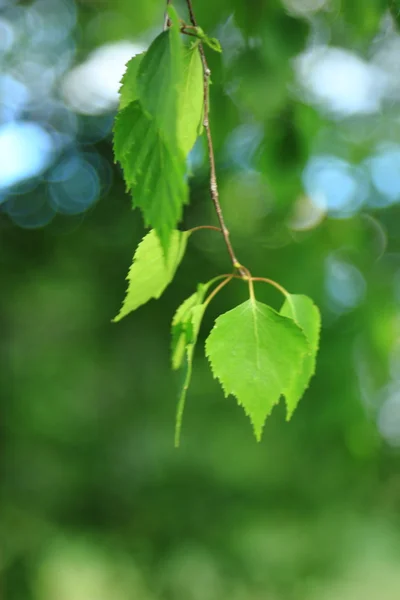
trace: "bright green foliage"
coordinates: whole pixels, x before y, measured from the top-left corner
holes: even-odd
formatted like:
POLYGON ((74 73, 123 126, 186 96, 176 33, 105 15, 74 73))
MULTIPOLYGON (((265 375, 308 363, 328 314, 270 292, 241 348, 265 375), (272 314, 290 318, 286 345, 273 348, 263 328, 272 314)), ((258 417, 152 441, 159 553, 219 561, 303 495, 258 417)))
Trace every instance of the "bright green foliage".
POLYGON ((199 284, 196 292, 184 301, 177 310, 172 321, 172 342, 171 346, 172 356, 172 365, 173 369, 180 369, 185 361, 186 372, 181 392, 179 397, 177 409, 175 435, 175 445, 179 447, 180 436, 183 414, 186 398, 188 388, 190 384, 194 354, 196 344, 199 330, 206 306, 204 302, 205 295, 210 286, 213 282, 213 280, 205 284, 199 284))
MULTIPOLYGON (((136 56, 128 63, 120 91, 120 108, 114 125, 114 155, 122 166, 127 189, 132 192, 133 206, 141 209, 146 226, 153 227, 138 246, 128 276, 129 286, 122 308, 114 321, 118 321, 152 298, 159 298, 174 276, 185 250, 189 232, 184 233, 176 230, 189 195, 188 191, 186 158, 202 131, 204 112, 204 77, 200 43, 221 52, 219 41, 208 37, 200 27, 192 28, 190 33, 199 39, 185 46, 180 32, 181 24, 173 7, 168 6, 171 27, 156 37, 146 53, 136 56)), ((219 317, 206 343, 206 350, 214 375, 219 379, 226 394, 234 394, 252 421, 258 441, 266 418, 282 394, 286 397, 288 419, 292 414, 314 373, 320 325, 319 311, 306 296, 289 295, 280 314, 253 298, 219 317)), ((186 396, 191 377, 195 346, 206 305, 205 296, 214 280, 198 286, 197 291, 184 301, 175 314, 172 324, 172 368, 178 369, 184 366, 186 370, 177 410, 175 442, 178 446, 186 396)))
POLYGON ((127 293, 120 311, 113 321, 118 322, 125 316, 153 298, 158 299, 172 280, 184 254, 190 232, 173 231, 167 255, 163 256, 163 251, 156 233, 153 229, 141 241, 135 253, 127 278, 129 283, 127 293))
POLYGON ((184 178, 186 169, 185 162, 177 149, 173 153, 170 146, 152 119, 145 114, 139 102, 132 103, 118 114, 115 122, 114 133, 114 152, 124 171, 124 176, 128 189, 132 190, 133 206, 141 208, 146 226, 154 227, 165 251, 168 247, 171 233, 181 219, 183 205, 188 201, 188 188, 184 178))
POLYGON ((144 52, 132 57, 127 64, 127 67, 121 81, 121 86, 119 91, 120 95, 120 100, 119 109, 121 110, 127 106, 138 98, 137 84, 137 80, 136 80, 139 67, 144 56, 144 52))
POLYGON ((203 113, 203 85, 202 66, 197 43, 188 48, 183 44, 178 17, 173 8, 168 7, 172 25, 155 39, 145 54, 134 57, 128 64, 127 70, 122 80, 120 110, 115 120, 114 133, 114 157, 121 163, 127 188, 132 192, 133 206, 141 209, 146 226, 154 227, 165 253, 168 249, 171 234, 182 217, 183 206, 188 202, 188 186, 186 180, 186 157, 201 132, 201 124, 203 113))
POLYGON ((180 305, 175 314, 172 321, 172 327, 171 331, 172 335, 171 349, 172 355, 172 369, 179 369, 182 365, 186 346, 194 340, 197 334, 194 329, 192 317, 194 308, 202 304, 207 290, 208 286, 204 284, 199 284, 196 292, 189 297, 180 305))
POLYGON ((133 206, 141 209, 146 226, 154 228, 160 239, 163 250, 167 253, 172 232, 176 227, 182 216, 183 205, 188 202, 188 187, 185 180, 186 168, 186 157, 178 142, 178 124, 180 120, 182 89, 184 78, 184 65, 185 47, 181 38, 179 20, 174 10, 170 6, 171 27, 156 38, 140 61, 132 63, 124 77, 121 93, 123 109, 118 112, 114 128, 114 149, 115 157, 121 164, 128 190, 132 190, 133 206), (129 103, 130 98, 135 100, 129 103))
POLYGON ((196 44, 186 50, 184 57, 184 71, 183 84, 181 88, 178 125, 178 144, 186 156, 192 148, 197 138, 202 133, 202 124, 204 100, 203 89, 203 70, 198 45, 196 44))
POLYGON ((179 21, 175 12, 171 10, 172 27, 157 36, 147 51, 138 69, 137 82, 138 96, 145 112, 152 117, 163 136, 172 144, 176 144, 177 124, 179 117, 179 93, 183 81, 184 59, 184 45, 180 34, 179 21))
POLYGON ((271 308, 255 300, 251 299, 217 318, 214 327, 206 341, 206 351, 214 376, 219 379, 226 395, 233 394, 242 406, 252 422, 257 440, 261 439, 262 429, 266 418, 281 396, 289 393, 302 368, 304 357, 308 352, 308 343, 300 328, 291 319, 281 316, 271 308))
POLYGON ((308 341, 310 351, 304 358, 301 372, 298 377, 293 380, 290 390, 286 393, 287 419, 291 417, 298 403, 309 384, 310 379, 315 374, 316 356, 318 351, 321 322, 320 314, 319 310, 309 297, 302 295, 289 295, 281 309, 280 314, 286 317, 292 318, 303 331, 308 341))

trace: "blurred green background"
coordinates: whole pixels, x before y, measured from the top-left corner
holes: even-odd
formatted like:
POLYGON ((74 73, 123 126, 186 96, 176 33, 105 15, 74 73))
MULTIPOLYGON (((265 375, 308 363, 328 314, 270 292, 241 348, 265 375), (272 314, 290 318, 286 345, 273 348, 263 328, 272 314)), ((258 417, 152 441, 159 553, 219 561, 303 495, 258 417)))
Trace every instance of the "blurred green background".
MULTIPOLYGON (((396 27, 397 4, 376 0, 353 2, 334 0, 193 0, 200 26, 222 41, 223 55, 208 53, 212 74, 211 107, 221 199, 238 257, 254 274, 276 279, 292 292, 309 294, 322 308, 323 326, 317 374, 289 424, 282 406, 278 406, 266 423, 262 443, 256 444, 248 420, 233 398, 226 399, 211 374, 200 342, 184 419, 181 449, 173 448, 175 403, 182 377, 169 369, 169 328, 174 310, 197 284, 231 268, 220 235, 202 231, 193 236, 175 281, 159 301, 150 303, 117 325, 110 323, 124 297, 126 272, 143 230, 140 214, 131 211, 119 168, 112 163, 111 127, 118 101, 118 83, 128 58, 146 47, 163 26, 163 0, 0 0, 0 597, 9 600, 397 600, 400 595, 400 37, 396 27)), ((207 159, 201 141, 190 155, 191 204, 185 213, 184 228, 216 222, 207 190, 207 159)), ((235 281, 213 302, 200 333, 203 342, 216 315, 245 299, 247 286, 235 281)), ((276 291, 258 283, 256 296, 278 308, 281 301, 276 291)), ((182 17, 185 3, 176 2, 182 17)))

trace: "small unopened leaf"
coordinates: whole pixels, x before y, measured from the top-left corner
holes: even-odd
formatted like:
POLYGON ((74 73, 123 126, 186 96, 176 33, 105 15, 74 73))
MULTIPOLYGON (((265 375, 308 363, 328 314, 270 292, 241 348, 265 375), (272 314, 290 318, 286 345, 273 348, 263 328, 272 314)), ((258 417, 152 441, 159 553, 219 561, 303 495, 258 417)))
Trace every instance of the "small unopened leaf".
POLYGON ((218 39, 216 38, 210 38, 204 31, 201 27, 195 27, 197 28, 191 30, 192 34, 198 37, 198 38, 201 42, 209 47, 213 50, 220 53, 222 52, 222 48, 220 43, 218 39))
POLYGON ((214 376, 219 379, 226 395, 233 394, 242 406, 252 422, 257 440, 260 440, 265 420, 281 396, 287 394, 302 367, 304 357, 308 351, 308 343, 301 329, 290 319, 282 316, 268 306, 251 299, 217 318, 214 327, 206 341, 206 351, 214 376))
POLYGON ((121 80, 121 86, 119 91, 120 95, 120 100, 119 109, 121 110, 127 106, 138 98, 137 83, 137 76, 140 65, 145 53, 141 53, 132 57, 126 66, 126 70, 121 80))
POLYGON ((307 339, 309 346, 309 353, 304 356, 302 368, 297 377, 293 379, 291 387, 286 394, 287 416, 289 420, 298 403, 308 386, 311 378, 315 374, 316 356, 318 351, 321 322, 320 314, 317 307, 310 298, 304 295, 289 295, 285 301, 280 312, 281 315, 293 319, 303 331, 307 339))
POLYGON ((197 306, 202 303, 204 295, 198 290, 184 301, 177 310, 173 318, 171 331, 172 335, 171 348, 171 356, 172 368, 175 370, 180 368, 184 361, 187 345, 193 342, 195 335, 192 318, 193 309, 197 306))
POLYGON ((222 48, 220 43, 218 39, 216 38, 211 38, 204 34, 201 38, 202 43, 205 44, 213 50, 219 53, 223 52, 222 51, 222 48))
POLYGON ((197 138, 201 133, 202 129, 203 109, 204 102, 203 79, 203 69, 198 46, 192 46, 185 51, 184 58, 184 69, 183 82, 181 88, 178 121, 178 143, 185 157, 192 148, 197 138))
POLYGON ((142 109, 140 102, 136 101, 130 104, 117 115, 114 128, 114 153, 117 160, 121 163, 127 188, 132 191, 133 205, 141 209, 146 225, 154 228, 161 241, 163 248, 166 252, 169 246, 171 233, 176 227, 182 216, 183 206, 188 200, 188 188, 185 178, 186 165, 185 158, 178 148, 173 148, 162 134, 157 125, 142 109))
POLYGON ((197 291, 184 301, 177 310, 172 321, 172 342, 171 346, 172 358, 172 365, 174 369, 179 369, 185 363, 186 371, 181 392, 178 400, 175 433, 175 446, 179 446, 182 421, 186 398, 187 393, 191 378, 194 353, 198 335, 205 308, 204 300, 206 293, 213 281, 203 284, 199 284, 197 291))
POLYGON ((195 325, 201 325, 197 321, 196 307, 202 306, 205 295, 212 282, 212 281, 205 284, 199 284, 195 293, 188 297, 179 307, 173 317, 171 330, 172 338, 171 345, 172 369, 179 369, 183 363, 186 347, 196 341, 198 333, 198 329, 195 325))
POLYGON ((173 231, 167 255, 164 255, 158 237, 153 229, 141 241, 136 251, 127 278, 128 282, 128 290, 119 314, 113 320, 117 322, 130 313, 153 298, 159 298, 172 280, 184 254, 190 232, 173 231))

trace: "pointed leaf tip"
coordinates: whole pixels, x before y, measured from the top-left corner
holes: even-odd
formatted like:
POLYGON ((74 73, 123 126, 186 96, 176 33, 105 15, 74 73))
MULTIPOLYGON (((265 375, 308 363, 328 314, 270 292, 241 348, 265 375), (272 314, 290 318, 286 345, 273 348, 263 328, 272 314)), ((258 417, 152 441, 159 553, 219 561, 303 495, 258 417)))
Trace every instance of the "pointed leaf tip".
POLYGON ((206 341, 206 352, 213 374, 220 382, 226 395, 233 394, 251 420, 257 441, 261 439, 263 426, 267 417, 278 402, 281 395, 285 395, 291 388, 293 380, 301 369, 304 357, 308 351, 308 343, 302 331, 292 320, 280 315, 270 307, 255 300, 249 300, 217 318, 214 327, 206 341))
POLYGON ((121 85, 119 90, 120 98, 119 110, 121 110, 127 106, 138 98, 137 83, 137 76, 140 65, 145 53, 145 52, 135 55, 129 60, 126 66, 126 70, 121 80, 121 85))
POLYGON ((186 157, 178 142, 178 124, 180 117, 181 89, 184 79, 184 55, 185 49, 179 29, 179 21, 175 11, 171 8, 171 18, 175 24, 166 31, 157 36, 141 59, 132 59, 125 74, 121 91, 121 109, 116 117, 114 129, 114 148, 115 158, 121 163, 127 188, 131 190, 134 206, 141 209, 145 223, 155 229, 165 253, 168 251, 171 233, 177 226, 182 217, 183 207, 189 200, 188 186, 185 179, 186 169, 186 157))
POLYGON ((175 431, 175 447, 179 446, 183 415, 187 393, 190 384, 194 354, 198 335, 205 309, 204 300, 206 293, 213 281, 213 280, 205 284, 199 284, 197 291, 184 301, 177 310, 173 318, 171 331, 172 335, 171 351, 172 357, 172 367, 178 370, 185 362, 186 372, 182 388, 180 394, 177 407, 175 431))
POLYGON ((308 341, 309 351, 304 357, 301 369, 297 377, 293 379, 292 384, 286 395, 287 420, 289 420, 308 386, 311 379, 315 372, 317 351, 318 352, 321 323, 321 316, 318 308, 308 296, 291 294, 286 299, 281 309, 280 314, 293 320, 302 330, 308 341))
POLYGON ((120 311, 113 321, 117 322, 127 315, 153 298, 158 299, 172 280, 184 254, 190 232, 172 231, 169 253, 165 256, 155 231, 151 230, 140 242, 134 255, 132 264, 127 275, 128 289, 120 311))

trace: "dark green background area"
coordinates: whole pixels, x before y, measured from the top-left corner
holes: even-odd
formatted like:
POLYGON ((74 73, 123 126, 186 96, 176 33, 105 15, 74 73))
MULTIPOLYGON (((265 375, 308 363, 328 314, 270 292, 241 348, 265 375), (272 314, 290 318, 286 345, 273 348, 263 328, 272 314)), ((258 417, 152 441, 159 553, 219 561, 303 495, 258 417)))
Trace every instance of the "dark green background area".
MULTIPOLYGON (((110 322, 120 308, 132 255, 144 232, 139 212, 132 212, 119 168, 114 166, 113 186, 83 218, 57 218, 47 227, 34 231, 20 229, 0 212, 0 596, 6 600, 318 600, 396 599, 400 597, 400 451, 385 442, 377 426, 382 392, 399 377, 393 358, 399 335, 400 208, 361 210, 349 218, 324 217, 316 227, 296 232, 288 225, 296 202, 303 193, 301 174, 312 151, 344 154, 355 162, 369 154, 377 140, 399 140, 398 109, 392 106, 379 116, 333 121, 294 94, 293 58, 305 48, 311 25, 307 19, 288 14, 281 1, 193 0, 200 25, 213 36, 233 12, 245 44, 227 65, 219 54, 208 53, 212 72, 211 117, 222 202, 237 255, 253 274, 275 279, 292 292, 309 294, 322 309, 323 326, 317 373, 291 421, 287 424, 281 404, 267 421, 261 444, 255 442, 249 421, 233 397, 225 398, 204 357, 204 341, 217 315, 246 299, 247 285, 235 280, 211 305, 202 326, 184 420, 181 447, 173 449, 175 405, 182 378, 169 367, 170 323, 176 307, 203 281, 230 270, 229 257, 217 232, 194 233, 175 280, 160 300, 151 302, 116 325, 110 322), (335 255, 357 267, 366 284, 362 301, 352 309, 337 312, 327 296, 327 260, 335 255), (261 123, 263 135, 251 158, 251 174, 228 156, 229 135, 241 123, 261 123), (373 132, 352 143, 350 134, 361 127, 373 132)), ((79 1, 78 49, 83 57, 94 47, 109 41, 158 33, 163 21, 164 2, 147 0, 79 1)), ((331 2, 331 10, 314 14, 330 32, 330 43, 365 54, 379 28, 387 4, 370 0, 366 2, 331 2)), ((185 213, 183 228, 216 222, 207 191, 207 163, 203 159, 193 169, 190 204, 185 213)), ((256 297, 279 309, 281 297, 271 288, 257 283, 256 297)), ((111 138, 99 142, 97 150, 112 164, 111 138)))

